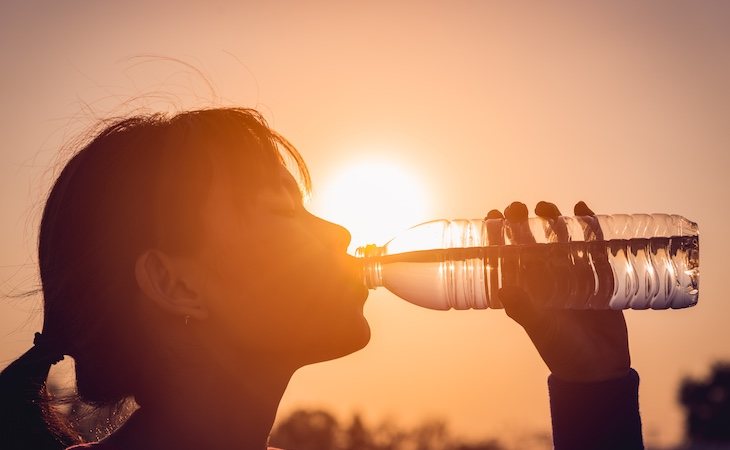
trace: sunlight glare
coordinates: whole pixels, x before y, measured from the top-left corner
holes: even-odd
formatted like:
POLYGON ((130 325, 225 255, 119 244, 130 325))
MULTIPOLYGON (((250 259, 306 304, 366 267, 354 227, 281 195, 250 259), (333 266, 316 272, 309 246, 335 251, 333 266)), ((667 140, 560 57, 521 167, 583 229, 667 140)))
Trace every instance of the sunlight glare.
POLYGON ((352 162, 341 169, 330 179, 323 182, 321 190, 315 190, 312 200, 313 212, 328 220, 346 227, 352 235, 352 241, 348 251, 353 255, 357 247, 372 243, 382 245, 402 231, 427 219, 427 196, 422 183, 396 163, 381 161, 352 162))

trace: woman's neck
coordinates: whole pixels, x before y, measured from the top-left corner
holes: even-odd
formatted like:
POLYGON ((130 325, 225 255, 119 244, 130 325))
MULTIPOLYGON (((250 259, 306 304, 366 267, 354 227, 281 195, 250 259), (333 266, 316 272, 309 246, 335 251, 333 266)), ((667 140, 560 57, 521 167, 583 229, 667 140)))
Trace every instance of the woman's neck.
POLYGON ((246 358, 218 351, 205 364, 191 363, 168 373, 164 382, 155 383, 154 390, 138 400, 140 408, 127 423, 111 439, 123 448, 148 449, 170 448, 185 449, 220 448, 262 450, 266 448, 269 434, 275 418, 278 406, 294 370, 277 367, 269 361, 254 362, 252 358, 246 358))

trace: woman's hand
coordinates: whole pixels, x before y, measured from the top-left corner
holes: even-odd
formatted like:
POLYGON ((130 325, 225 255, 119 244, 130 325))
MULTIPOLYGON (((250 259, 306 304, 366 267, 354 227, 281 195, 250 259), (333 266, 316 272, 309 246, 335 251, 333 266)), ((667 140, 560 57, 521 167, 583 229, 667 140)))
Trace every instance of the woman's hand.
MULTIPOLYGON (((612 310, 576 310, 545 308, 543 296, 547 295, 544 288, 552 284, 552 280, 547 280, 545 268, 538 263, 526 268, 528 292, 514 286, 504 287, 498 292, 507 314, 524 328, 544 361, 555 376, 566 381, 583 382, 603 381, 624 376, 629 372, 630 364, 627 330, 622 311, 612 310)), ((516 224, 528 220, 528 210, 525 204, 514 202, 504 211, 504 218, 509 222, 516 224)), ((541 201, 534 211, 539 216, 553 220, 561 214, 554 204, 541 201)), ((591 216, 595 214, 582 201, 575 205, 575 216, 591 216)), ((503 217, 497 210, 489 212, 488 218, 503 217)), ((519 244, 521 239, 530 239, 529 236, 513 236, 519 244)), ((598 235, 601 230, 591 230, 598 235)))

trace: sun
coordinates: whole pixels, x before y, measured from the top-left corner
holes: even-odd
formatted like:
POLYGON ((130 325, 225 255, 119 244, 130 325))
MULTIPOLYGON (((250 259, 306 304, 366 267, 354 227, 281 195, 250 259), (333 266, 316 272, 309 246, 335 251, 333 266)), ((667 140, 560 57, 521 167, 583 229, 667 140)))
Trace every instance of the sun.
POLYGON ((320 189, 315 186, 310 207, 314 213, 328 220, 344 226, 351 232, 352 240, 348 251, 354 254, 356 248, 371 243, 382 245, 402 231, 428 219, 427 196, 424 186, 414 175, 396 163, 387 161, 360 161, 349 163, 343 166, 330 178, 325 180, 320 189))

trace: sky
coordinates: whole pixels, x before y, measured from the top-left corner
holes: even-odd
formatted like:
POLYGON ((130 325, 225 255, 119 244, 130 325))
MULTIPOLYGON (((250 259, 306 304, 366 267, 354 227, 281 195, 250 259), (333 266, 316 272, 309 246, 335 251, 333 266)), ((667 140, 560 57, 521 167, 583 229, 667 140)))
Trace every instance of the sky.
MULTIPOLYGON (((715 360, 730 360, 730 303, 721 285, 730 243, 725 233, 730 213, 723 205, 730 193, 730 52, 730 4, 712 1, 584 2, 252 2, 225 0, 174 2, 10 1, 0 4, 0 133, 0 295, 15 295, 38 288, 35 250, 40 210, 54 174, 69 155, 69 142, 100 118, 145 110, 168 111, 212 105, 241 105, 259 109, 273 127, 295 144, 309 165, 315 187, 309 209, 352 228, 355 241, 381 243, 403 227, 434 218, 480 217, 517 199, 533 206, 539 200, 554 201, 567 215, 579 199, 601 213, 675 213, 699 223, 701 250, 700 304, 684 311, 627 311, 633 367, 641 374, 640 401, 646 441, 662 445, 680 441, 683 420, 675 391, 684 376, 703 376, 715 360), (347 183, 367 165, 380 167, 390 174, 365 190, 347 183), (342 190, 360 196, 349 211, 331 194, 342 190)), ((303 368, 296 374, 282 402, 280 417, 295 407, 326 407, 342 415, 357 411, 374 421, 389 417, 407 425, 423 418, 443 417, 459 433, 475 437, 547 431, 550 427, 545 367, 522 330, 500 311, 430 311, 413 306, 380 289, 372 293, 364 309, 374 334, 367 349, 338 360, 303 368)), ((0 367, 27 349, 40 325, 38 297, 5 299, 0 304, 0 367)))

